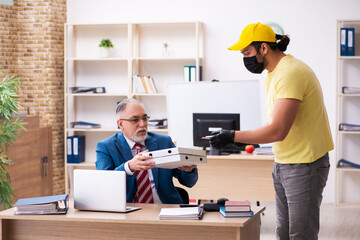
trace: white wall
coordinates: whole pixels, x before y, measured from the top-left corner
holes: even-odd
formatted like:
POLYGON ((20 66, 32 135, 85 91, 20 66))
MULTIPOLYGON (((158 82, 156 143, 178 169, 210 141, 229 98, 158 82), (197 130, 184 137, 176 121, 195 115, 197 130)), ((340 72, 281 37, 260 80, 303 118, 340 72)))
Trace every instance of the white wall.
MULTIPOLYGON (((251 1, 235 0, 135 0, 68 0, 68 23, 101 23, 179 21, 202 21, 205 25, 205 62, 203 68, 204 72, 203 80, 210 80, 215 78, 226 81, 258 78, 263 81, 265 74, 255 76, 247 71, 243 66, 242 58, 239 52, 228 51, 227 47, 237 41, 242 29, 248 24, 260 21, 264 23, 275 22, 282 26, 286 34, 290 35, 291 41, 286 53, 291 54, 307 63, 317 74, 323 89, 325 102, 328 112, 333 135, 335 138, 336 100, 335 92, 336 70, 336 19, 360 19, 360 0, 271 0, 255 0, 251 1)), ((332 166, 327 186, 324 193, 324 202, 334 202, 334 166, 332 166)), ((334 150, 329 155, 334 162, 334 150)), ((266 108, 262 104, 262 111, 265 115, 266 108)))

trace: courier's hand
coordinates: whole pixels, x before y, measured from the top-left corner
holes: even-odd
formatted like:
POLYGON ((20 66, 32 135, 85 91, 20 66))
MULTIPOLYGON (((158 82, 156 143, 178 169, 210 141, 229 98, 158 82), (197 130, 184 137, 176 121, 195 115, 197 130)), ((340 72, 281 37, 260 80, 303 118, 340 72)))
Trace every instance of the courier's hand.
POLYGON ((143 153, 149 151, 147 150, 143 152, 140 152, 129 161, 128 164, 129 167, 132 172, 142 170, 146 170, 151 169, 155 167, 155 162, 153 161, 147 160, 152 158, 152 156, 143 156, 143 153))
POLYGON ((234 139, 235 131, 233 130, 219 130, 211 133, 213 135, 215 135, 210 138, 210 143, 212 146, 213 147, 217 149, 221 149, 223 147, 234 143, 234 139))

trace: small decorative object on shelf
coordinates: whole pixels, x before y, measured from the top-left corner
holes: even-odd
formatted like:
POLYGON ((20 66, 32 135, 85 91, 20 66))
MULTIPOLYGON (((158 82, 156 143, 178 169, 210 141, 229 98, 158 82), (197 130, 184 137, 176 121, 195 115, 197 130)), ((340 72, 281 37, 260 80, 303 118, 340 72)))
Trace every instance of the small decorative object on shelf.
POLYGON ((101 57, 105 58, 110 56, 110 48, 113 48, 114 46, 111 41, 110 39, 102 39, 100 45, 99 44, 100 50, 100 57, 101 57))
POLYGON ((166 41, 164 44, 163 42, 163 49, 162 56, 165 57, 169 57, 169 50, 168 49, 169 45, 166 41))

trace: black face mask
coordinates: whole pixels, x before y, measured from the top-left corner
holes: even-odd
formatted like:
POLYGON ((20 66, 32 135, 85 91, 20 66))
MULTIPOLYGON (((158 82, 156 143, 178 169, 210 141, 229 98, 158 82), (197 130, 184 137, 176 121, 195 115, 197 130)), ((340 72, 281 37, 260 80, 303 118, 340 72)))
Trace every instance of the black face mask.
POLYGON ((257 60, 256 56, 251 56, 253 57, 244 57, 243 59, 245 67, 251 72, 257 74, 261 74, 264 69, 264 62, 260 63, 257 60))

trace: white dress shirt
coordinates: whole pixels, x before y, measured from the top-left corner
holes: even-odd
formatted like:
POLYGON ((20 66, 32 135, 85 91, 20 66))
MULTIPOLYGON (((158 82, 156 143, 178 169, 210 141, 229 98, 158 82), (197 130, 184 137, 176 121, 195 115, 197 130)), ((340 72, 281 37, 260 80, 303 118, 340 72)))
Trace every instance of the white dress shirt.
MULTIPOLYGON (((153 199, 155 204, 162 204, 156 189, 153 175, 151 169, 149 169, 148 172, 150 182, 151 190, 152 188, 153 199)), ((133 146, 137 143, 125 137, 125 134, 124 137, 128 144, 131 150, 133 157, 137 154, 137 149, 133 146)), ((136 172, 133 172, 130 170, 128 162, 125 162, 124 167, 125 171, 127 175, 131 176, 136 172)), ((139 142, 142 146, 141 151, 145 151, 146 149, 145 142, 143 141, 144 142, 139 142)))

